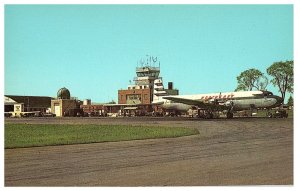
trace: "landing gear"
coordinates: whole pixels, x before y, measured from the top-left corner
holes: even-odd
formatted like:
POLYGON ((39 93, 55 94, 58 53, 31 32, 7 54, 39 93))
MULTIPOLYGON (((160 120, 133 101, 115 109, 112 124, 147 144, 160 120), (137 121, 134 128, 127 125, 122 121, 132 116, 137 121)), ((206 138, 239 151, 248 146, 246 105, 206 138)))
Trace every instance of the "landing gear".
POLYGON ((232 119, 233 117, 233 113, 230 111, 228 111, 226 116, 227 116, 228 119, 232 119))
POLYGON ((233 111, 232 113, 234 106, 234 105, 233 101, 228 102, 230 103, 227 102, 227 106, 229 107, 227 111, 226 117, 229 119, 233 118, 233 111))
POLYGON ((272 118, 273 116, 273 115, 270 111, 267 115, 267 117, 272 118))
POLYGON ((255 115, 257 114, 257 110, 255 105, 254 104, 250 104, 250 115, 252 118, 253 114, 255 115), (256 113, 254 114, 254 110, 256 109, 256 113))
POLYGON ((270 112, 269 108, 266 113, 266 116, 270 118, 274 117, 273 116, 272 112, 270 112))
POLYGON ((210 110, 209 112, 208 110, 206 118, 209 119, 213 119, 213 114, 210 110))
POLYGON ((214 117, 213 112, 210 110, 202 109, 198 109, 198 118, 211 119, 214 117))

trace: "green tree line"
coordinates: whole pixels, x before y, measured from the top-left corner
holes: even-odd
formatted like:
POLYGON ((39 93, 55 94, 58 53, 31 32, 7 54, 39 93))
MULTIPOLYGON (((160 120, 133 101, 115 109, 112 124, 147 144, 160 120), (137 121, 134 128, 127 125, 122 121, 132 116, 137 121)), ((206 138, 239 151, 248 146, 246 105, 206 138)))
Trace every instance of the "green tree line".
MULTIPOLYGON (((292 93, 293 93, 294 89, 294 79, 293 64, 294 66, 293 60, 290 61, 285 61, 275 62, 270 66, 268 67, 266 71, 269 76, 271 76, 271 77, 270 81, 260 70, 253 68, 241 72, 239 76, 237 76, 237 87, 234 91, 241 91, 262 90, 266 90, 267 86, 268 86, 269 82, 271 82, 273 86, 277 87, 282 97, 284 100, 287 92, 292 93)), ((290 96, 288 103, 293 103, 293 98, 290 96)))

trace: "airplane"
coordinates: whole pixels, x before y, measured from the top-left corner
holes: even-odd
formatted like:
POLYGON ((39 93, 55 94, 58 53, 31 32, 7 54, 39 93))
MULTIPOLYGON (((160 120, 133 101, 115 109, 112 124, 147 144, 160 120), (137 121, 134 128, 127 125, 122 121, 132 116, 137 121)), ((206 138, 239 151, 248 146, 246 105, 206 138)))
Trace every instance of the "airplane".
MULTIPOLYGON (((233 118, 233 111, 239 111, 248 109, 265 108, 269 109, 280 106, 283 102, 282 98, 273 94, 272 92, 263 90, 259 91, 245 91, 217 93, 204 94, 188 95, 182 95, 170 96, 161 90, 161 86, 154 86, 154 90, 156 87, 156 92, 154 91, 154 95, 158 96, 154 102, 162 104, 162 107, 167 109, 170 108, 186 111, 194 106, 199 108, 204 109, 210 112, 216 110, 227 110, 227 115, 226 113, 227 118, 233 118), (160 94, 155 94, 155 93, 160 92, 160 94)), ((157 84, 161 85, 160 83, 157 84)))

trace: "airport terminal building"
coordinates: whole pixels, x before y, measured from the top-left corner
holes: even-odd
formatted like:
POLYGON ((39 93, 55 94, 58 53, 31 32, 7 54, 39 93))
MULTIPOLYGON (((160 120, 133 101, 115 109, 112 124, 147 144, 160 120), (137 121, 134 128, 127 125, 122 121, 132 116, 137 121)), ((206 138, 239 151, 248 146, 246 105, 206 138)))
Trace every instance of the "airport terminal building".
POLYGON ((90 99, 86 99, 81 101, 74 97, 71 97, 70 91, 64 87, 58 90, 57 97, 39 96, 28 96, 6 95, 4 98, 5 112, 13 114, 14 117, 17 110, 18 116, 22 116, 21 113, 30 112, 53 113, 56 117, 73 116, 106 116, 110 114, 114 114, 126 116, 127 115, 144 115, 158 110, 160 106, 151 104, 161 89, 166 95, 178 95, 179 91, 173 88, 173 82, 168 82, 168 88, 164 90, 162 83, 162 77, 160 77, 160 64, 156 67, 157 58, 152 57, 148 57, 146 62, 144 61, 140 62, 140 66, 135 68, 136 76, 133 80, 133 83, 130 83, 127 88, 118 90, 118 104, 98 104, 92 103, 90 99), (153 84, 159 79, 160 90, 157 89, 157 84, 153 84))

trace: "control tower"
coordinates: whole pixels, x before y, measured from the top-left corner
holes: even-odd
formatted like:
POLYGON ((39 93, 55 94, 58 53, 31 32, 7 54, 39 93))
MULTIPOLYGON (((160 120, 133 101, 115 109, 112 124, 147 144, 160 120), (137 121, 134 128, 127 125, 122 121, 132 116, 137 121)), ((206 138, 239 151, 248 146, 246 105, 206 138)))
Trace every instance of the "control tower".
POLYGON ((133 83, 129 84, 127 90, 119 90, 119 103, 134 104, 150 104, 153 100, 153 94, 154 80, 158 79, 162 79, 159 77, 160 73, 160 63, 157 58, 158 57, 148 56, 147 54, 146 59, 142 59, 138 62, 138 66, 136 68, 136 77, 133 78, 133 83))
POLYGON ((128 86, 129 88, 136 87, 136 89, 140 88, 140 89, 144 88, 148 88, 153 89, 154 81, 155 79, 159 79, 160 69, 160 62, 158 62, 159 66, 157 68, 157 57, 155 58, 152 56, 147 56, 146 62, 145 60, 140 60, 140 66, 136 67, 136 77, 134 77, 133 82, 134 80, 134 84, 131 84, 128 86))
POLYGON ((146 59, 142 59, 138 62, 138 66, 136 68, 136 77, 133 78, 133 84, 131 81, 126 90, 118 90, 118 104, 128 104, 134 105, 139 104, 150 105, 153 101, 154 97, 156 100, 158 96, 167 95, 178 95, 179 91, 173 88, 173 83, 169 81, 170 87, 169 85, 167 90, 163 88, 162 79, 159 75, 160 75, 160 63, 156 57, 146 55, 146 59))

